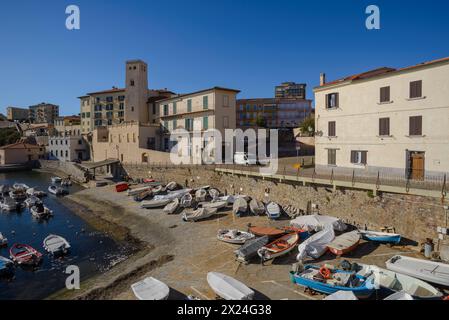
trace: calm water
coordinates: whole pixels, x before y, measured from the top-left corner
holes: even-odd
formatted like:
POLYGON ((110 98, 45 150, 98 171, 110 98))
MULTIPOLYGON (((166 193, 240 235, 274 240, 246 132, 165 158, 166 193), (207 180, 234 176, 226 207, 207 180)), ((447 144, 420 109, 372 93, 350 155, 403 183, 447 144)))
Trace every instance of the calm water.
MULTIPOLYGON (((0 248, 0 256, 9 257, 9 246, 15 243, 27 243, 42 253, 46 252, 42 246, 43 239, 50 234, 56 234, 62 236, 68 240, 72 247, 69 255, 61 259, 56 259, 44 253, 43 263, 35 270, 27 270, 16 266, 14 278, 10 279, 0 279, 0 299, 41 299, 65 287, 65 280, 67 276, 64 272, 67 265, 77 265, 80 269, 82 280, 104 271, 127 257, 133 249, 125 243, 118 243, 106 235, 90 227, 80 218, 69 210, 63 205, 64 199, 49 195, 43 199, 46 206, 53 210, 55 216, 46 222, 39 222, 33 219, 28 209, 23 209, 21 213, 14 212, 8 213, 0 212, 0 231, 9 239, 8 248, 0 248)), ((25 183, 30 186, 47 192, 51 175, 37 172, 25 172, 21 173, 14 173, 0 174, 0 184, 7 184, 11 185, 17 182, 25 183)), ((72 186, 69 191, 73 193, 80 190, 80 186, 72 186)))

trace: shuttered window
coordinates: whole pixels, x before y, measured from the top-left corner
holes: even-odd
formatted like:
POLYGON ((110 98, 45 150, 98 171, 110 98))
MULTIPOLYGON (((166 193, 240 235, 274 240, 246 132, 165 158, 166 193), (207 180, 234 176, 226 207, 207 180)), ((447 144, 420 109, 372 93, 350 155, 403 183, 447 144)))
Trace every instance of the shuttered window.
POLYGON ((367 163, 367 151, 351 151, 351 163, 354 164, 361 164, 366 165, 367 163))
POLYGON ((421 136, 422 134, 422 116, 411 116, 409 120, 409 135, 412 136, 421 136))
POLYGON ((328 123, 328 136, 331 137, 336 137, 336 123, 335 121, 331 121, 329 122, 328 123))
POLYGON ((390 118, 380 118, 379 121, 379 136, 389 136, 390 134, 390 118))
POLYGON ((380 88, 380 101, 381 103, 390 102, 390 87, 388 86, 386 87, 384 87, 380 88))
POLYGON ((327 109, 334 108, 338 108, 339 106, 339 94, 337 93, 326 94, 326 107, 327 109))
POLYGON ((410 97, 411 99, 415 98, 419 98, 422 97, 422 81, 420 80, 418 81, 416 81, 410 82, 410 97))
POLYGON ((328 165, 336 165, 336 149, 328 149, 328 165))

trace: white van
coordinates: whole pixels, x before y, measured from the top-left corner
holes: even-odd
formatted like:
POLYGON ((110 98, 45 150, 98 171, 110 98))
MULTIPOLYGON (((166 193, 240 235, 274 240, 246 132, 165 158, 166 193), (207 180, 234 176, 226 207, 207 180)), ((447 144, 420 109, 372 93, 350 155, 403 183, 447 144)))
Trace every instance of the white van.
POLYGON ((245 166, 254 165, 267 165, 271 162, 270 161, 269 159, 262 160, 258 160, 256 155, 252 154, 248 154, 247 152, 236 152, 234 155, 234 163, 240 165, 247 165, 245 166))

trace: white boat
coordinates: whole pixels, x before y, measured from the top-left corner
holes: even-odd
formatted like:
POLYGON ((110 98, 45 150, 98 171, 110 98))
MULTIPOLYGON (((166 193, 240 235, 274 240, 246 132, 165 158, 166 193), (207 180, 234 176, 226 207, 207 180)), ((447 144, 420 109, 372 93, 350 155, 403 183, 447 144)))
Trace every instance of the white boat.
POLYGON ((393 293, 393 294, 389 296, 382 300, 415 300, 411 295, 403 291, 401 291, 399 292, 393 293))
POLYGON ((2 256, 0 256, 0 276, 6 275, 7 274, 11 274, 13 271, 14 262, 2 256))
POLYGON ((374 278, 374 284, 391 292, 398 293, 402 292, 416 299, 440 299, 443 295, 440 291, 431 285, 423 281, 413 277, 403 274, 381 268, 374 265, 370 265, 358 264, 361 268, 357 273, 362 276, 366 277, 373 276, 374 278))
POLYGON ((300 216, 290 221, 290 225, 308 231, 320 231, 324 229, 328 225, 332 226, 335 231, 339 231, 341 232, 346 231, 347 227, 345 223, 339 219, 334 217, 322 215, 308 215, 304 216, 300 216))
POLYGON ((187 193, 182 196, 180 205, 184 208, 188 208, 192 206, 193 198, 193 196, 189 193, 187 193))
POLYGON ((38 198, 34 196, 31 196, 27 198, 24 202, 25 206, 29 208, 30 208, 38 204, 39 203, 41 203, 41 200, 38 198))
POLYGON ((142 201, 141 204, 141 208, 149 209, 152 208, 157 208, 164 207, 169 203, 173 200, 172 199, 166 198, 162 199, 157 199, 142 201))
POLYGON ((260 215, 264 214, 266 210, 265 206, 263 202, 256 199, 252 199, 249 204, 250 210, 254 215, 260 215))
POLYGON ((68 193, 69 192, 65 189, 60 187, 54 186, 56 185, 52 185, 48 187, 48 192, 54 195, 60 196, 58 195, 64 195, 68 193))
POLYGON ((6 246, 8 244, 8 240, 0 231, 0 247, 6 246))
POLYGON ((130 196, 134 196, 139 194, 145 191, 149 191, 153 189, 151 186, 143 186, 145 187, 141 187, 133 189, 128 189, 127 191, 127 195, 130 196))
POLYGON ((154 195, 156 195, 162 192, 164 189, 162 185, 157 185, 159 186, 153 186, 151 190, 154 195))
POLYGON ((52 216, 54 212, 47 207, 46 207, 41 203, 38 204, 30 208, 30 211, 33 217, 37 219, 46 219, 52 216))
POLYGON ((27 188, 26 194, 31 197, 32 196, 39 197, 43 197, 47 195, 44 191, 40 191, 34 188, 29 188, 28 190, 27 188))
POLYGON ((227 202, 225 201, 217 201, 215 202, 202 202, 197 205, 202 208, 209 208, 216 209, 218 210, 223 208, 227 206, 227 202))
POLYGON ((235 197, 232 195, 228 195, 224 196, 221 196, 213 200, 214 201, 225 201, 229 204, 233 204, 235 200, 235 197))
POLYGON ((9 194, 10 190, 10 189, 9 185, 0 185, 0 195, 4 195, 9 194))
POLYGON ((22 189, 13 189, 13 190, 9 192, 9 197, 14 200, 19 201, 26 199, 26 190, 22 189))
POLYGON ((209 285, 216 294, 222 298, 226 300, 253 300, 255 292, 239 281, 229 276, 216 272, 209 272, 207 275, 207 281, 209 285))
POLYGON ((191 221, 195 222, 201 220, 209 218, 217 212, 217 209, 205 208, 198 208, 200 209, 189 211, 184 211, 182 218, 185 221, 191 221))
POLYGON ((54 176, 56 177, 51 177, 51 180, 52 184, 56 184, 61 183, 62 179, 60 177, 54 176))
POLYGON ((23 204, 19 204, 14 200, 12 198, 6 197, 8 198, 4 198, 0 203, 0 208, 1 210, 9 212, 18 210, 19 209, 23 206, 23 204))
POLYGON ((191 189, 180 189, 178 190, 170 191, 169 189, 168 194, 174 196, 175 196, 180 199, 186 194, 191 192, 193 190, 191 189))
POLYGON ((393 257, 386 262, 387 269, 426 281, 428 282, 446 287, 449 287, 449 264, 420 259, 419 259, 398 255, 393 257))
POLYGON ((207 193, 208 192, 204 189, 200 189, 195 192, 195 200, 198 202, 202 202, 206 201, 207 193))
POLYGON ((43 244, 44 249, 48 252, 54 255, 65 254, 66 254, 71 247, 68 241, 64 238, 60 236, 56 235, 49 235, 44 239, 43 244))
POLYGON ((233 213, 237 216, 239 216, 246 213, 248 209, 248 205, 246 200, 244 200, 246 199, 242 197, 240 198, 236 198, 233 204, 233 213))
POLYGON ((243 244, 247 241, 252 239, 256 236, 252 234, 251 233, 233 229, 233 230, 224 229, 220 229, 217 235, 217 239, 224 242, 234 244, 243 244))
POLYGON ((165 188, 166 188, 166 190, 174 191, 175 190, 178 188, 179 188, 179 184, 176 182, 171 182, 167 184, 165 188))
POLYGON ((315 259, 317 259, 323 255, 327 250, 327 245, 334 240, 335 236, 334 228, 329 225, 319 232, 314 234, 307 239, 298 246, 298 251, 297 260, 302 261, 308 257, 315 259))
POLYGON ((269 219, 277 219, 279 218, 281 214, 281 210, 279 205, 278 204, 274 202, 270 202, 267 206, 266 209, 266 213, 269 219))
POLYGON ((132 285, 131 286, 133 292, 137 299, 142 300, 167 300, 169 295, 170 291, 169 287, 164 283, 152 277, 148 277, 132 285))
POLYGON ((62 187, 63 186, 65 187, 69 186, 72 186, 72 181, 69 179, 62 179, 60 183, 62 187))
POLYGON ((352 291, 345 291, 341 290, 327 296, 322 300, 346 300, 350 301, 355 300, 359 300, 354 294, 352 291))
POLYGON ((213 200, 219 197, 220 195, 220 194, 219 190, 218 190, 214 188, 213 188, 208 191, 209 195, 213 200))
POLYGON ((352 251, 358 246, 360 242, 361 236, 357 230, 349 232, 347 232, 336 237, 332 242, 328 244, 328 247, 329 251, 338 256, 348 253, 352 251))
POLYGON ((29 187, 29 186, 23 183, 16 183, 13 185, 13 189, 18 190, 24 191, 24 192, 31 187, 29 187))
POLYGON ((180 202, 178 198, 175 198, 174 200, 166 205, 163 210, 165 212, 163 213, 172 214, 178 209, 180 202))

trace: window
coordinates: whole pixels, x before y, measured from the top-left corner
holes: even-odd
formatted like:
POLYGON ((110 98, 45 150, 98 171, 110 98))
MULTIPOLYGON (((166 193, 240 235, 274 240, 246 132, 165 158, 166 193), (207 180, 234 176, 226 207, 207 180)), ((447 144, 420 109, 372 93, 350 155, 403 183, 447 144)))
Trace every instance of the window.
POLYGON ((119 110, 124 110, 124 103, 120 103, 119 106, 119 110))
POLYGON ((177 127, 177 120, 175 120, 177 119, 173 120, 173 129, 174 131, 177 127))
POLYGON ((339 106, 339 93, 332 93, 326 95, 326 108, 329 109, 334 108, 338 108, 339 106))
POLYGON ((188 100, 187 101, 187 112, 192 112, 192 100, 190 99, 188 100))
POLYGON ((153 104, 152 107, 152 114, 155 115, 156 113, 156 104, 153 104))
POLYGON ((124 116, 124 111, 119 111, 118 113, 118 117, 123 118, 124 116))
POLYGON ((65 157, 68 158, 68 151, 66 149, 65 153, 65 157))
POLYGON ((193 129, 193 119, 186 118, 185 121, 185 129, 188 131, 192 131, 193 129))
POLYGON ((101 112, 99 113, 95 113, 94 115, 95 119, 100 119, 102 117, 102 113, 101 112))
POLYGON ((352 164, 365 165, 367 164, 367 151, 351 151, 351 162, 352 164))
POLYGON ((83 118, 85 118, 85 113, 82 113, 81 116, 83 118))
POLYGON ((336 122, 334 121, 329 121, 328 124, 328 136, 331 137, 336 137, 336 122))
POLYGON ((94 106, 94 111, 101 111, 102 110, 102 106, 98 104, 94 106))
POLYGON ((413 116, 409 118, 409 135, 412 136, 421 136, 422 134, 422 116, 413 116))
POLYGON ((177 112, 177 103, 175 102, 173 102, 173 114, 176 114, 177 112))
POLYGON ((223 128, 229 128, 229 118, 228 116, 224 116, 223 119, 223 128))
POLYGON ((164 127, 167 131, 168 129, 168 121, 165 120, 164 123, 164 127))
POLYGON ((130 86, 134 86, 135 84, 134 80, 130 80, 130 86))
POLYGON ((106 110, 111 111, 109 110, 113 110, 113 104, 107 104, 106 106, 106 110))
POLYGON ((380 103, 383 103, 390 102, 390 87, 388 86, 386 87, 384 87, 380 88, 380 103))
POLYGON ((106 101, 109 102, 113 102, 113 97, 109 96, 110 97, 106 97, 106 101))
POLYGON ((380 118, 379 121, 379 136, 389 136, 390 134, 390 118, 380 118))
POLYGON ((125 100, 125 96, 119 96, 118 99, 120 101, 124 101, 125 100))
POLYGON ((422 96, 422 81, 420 80, 418 81, 416 81, 410 82, 410 99, 417 98, 421 98, 422 96))
POLYGON ((168 116, 168 111, 169 113, 168 109, 168 105, 164 105, 163 108, 163 110, 164 116, 168 116))
POLYGON ((113 117, 113 112, 112 111, 108 111, 106 114, 106 117, 110 119, 111 118, 113 117))
POLYGON ((208 130, 208 117, 203 117, 203 130, 208 130))
POLYGON ((228 107, 229 105, 229 97, 228 95, 224 95, 223 98, 223 105, 224 107, 228 107))
POLYGON ((328 149, 328 165, 336 165, 336 149, 328 149))
POLYGON ((97 126, 101 126, 102 124, 102 120, 95 120, 94 125, 97 126))
POLYGON ((204 96, 203 99, 203 108, 204 110, 208 109, 208 96, 204 96))
POLYGON ((90 118, 90 112, 87 112, 86 114, 86 118, 90 118))

